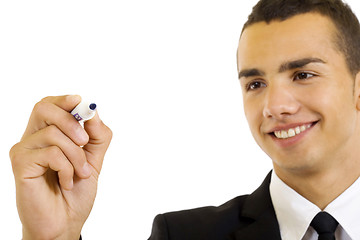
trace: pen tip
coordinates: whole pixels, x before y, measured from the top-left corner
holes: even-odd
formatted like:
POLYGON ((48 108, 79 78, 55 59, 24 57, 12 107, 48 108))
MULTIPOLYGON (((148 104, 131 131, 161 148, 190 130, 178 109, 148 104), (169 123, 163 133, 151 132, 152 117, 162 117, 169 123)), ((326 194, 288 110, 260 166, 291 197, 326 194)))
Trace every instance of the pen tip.
POLYGON ((89 106, 89 107, 91 110, 95 110, 97 106, 96 105, 95 103, 91 103, 89 106))

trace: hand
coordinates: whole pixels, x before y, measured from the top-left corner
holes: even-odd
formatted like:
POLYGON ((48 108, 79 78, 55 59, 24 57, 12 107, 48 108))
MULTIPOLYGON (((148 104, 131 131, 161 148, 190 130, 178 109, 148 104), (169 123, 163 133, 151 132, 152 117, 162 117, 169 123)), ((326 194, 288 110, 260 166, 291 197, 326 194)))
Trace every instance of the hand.
POLYGON ((82 100, 79 96, 46 97, 35 105, 27 127, 21 141, 12 147, 10 154, 16 185, 16 195, 18 212, 23 226, 23 240, 32 239, 55 239, 78 240, 81 232, 82 227, 90 213, 96 196, 98 179, 101 169, 105 153, 111 141, 112 132, 100 119, 97 113, 93 119, 84 123, 84 129, 69 112, 82 100))

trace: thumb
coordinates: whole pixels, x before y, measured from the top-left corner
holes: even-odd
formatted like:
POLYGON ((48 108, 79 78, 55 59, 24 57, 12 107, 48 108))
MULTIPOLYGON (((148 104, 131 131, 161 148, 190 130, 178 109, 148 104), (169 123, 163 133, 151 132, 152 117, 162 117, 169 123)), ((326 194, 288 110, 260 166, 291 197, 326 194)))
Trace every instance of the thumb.
POLYGON ((112 136, 112 132, 109 127, 106 126, 99 117, 98 112, 96 112, 95 116, 89 120, 84 123, 84 130, 88 133, 89 137, 89 141, 83 148, 87 157, 87 161, 95 168, 98 173, 100 173, 103 161, 106 151, 109 146, 112 136))

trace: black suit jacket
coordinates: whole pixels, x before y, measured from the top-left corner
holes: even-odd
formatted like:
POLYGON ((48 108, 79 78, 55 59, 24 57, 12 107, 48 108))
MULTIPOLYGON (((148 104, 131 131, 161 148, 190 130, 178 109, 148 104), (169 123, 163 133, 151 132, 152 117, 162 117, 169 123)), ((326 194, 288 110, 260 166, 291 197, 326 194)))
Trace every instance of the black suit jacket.
POLYGON ((235 198, 218 207, 206 207, 157 215, 154 221, 152 232, 149 240, 281 240, 278 222, 276 218, 270 195, 269 188, 271 173, 269 173, 260 187, 250 195, 244 195, 235 198))

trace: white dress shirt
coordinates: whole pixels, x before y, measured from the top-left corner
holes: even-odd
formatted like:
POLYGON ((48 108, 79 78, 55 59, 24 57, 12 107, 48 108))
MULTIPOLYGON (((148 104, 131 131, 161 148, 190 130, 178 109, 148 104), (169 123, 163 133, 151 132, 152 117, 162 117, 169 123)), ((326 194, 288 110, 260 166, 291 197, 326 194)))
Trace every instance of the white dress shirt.
MULTIPOLYGON (((303 197, 283 182, 273 171, 271 176, 270 191, 271 198, 273 203, 277 219, 279 224, 281 236, 283 240, 317 240, 318 236, 317 232, 310 226, 310 224, 315 215, 321 211, 321 209, 303 197)), ((360 177, 345 191, 325 208, 324 210, 333 216, 339 223, 339 225, 336 230, 335 235, 337 240, 360 240, 360 177)))

